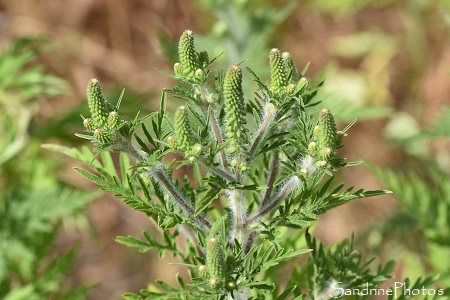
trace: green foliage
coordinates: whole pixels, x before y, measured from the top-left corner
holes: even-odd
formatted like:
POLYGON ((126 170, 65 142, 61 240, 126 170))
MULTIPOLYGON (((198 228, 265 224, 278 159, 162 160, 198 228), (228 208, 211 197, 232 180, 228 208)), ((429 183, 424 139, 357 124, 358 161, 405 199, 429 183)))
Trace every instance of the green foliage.
POLYGON ((46 74, 40 66, 31 67, 30 65, 42 52, 46 50, 43 46, 43 41, 32 39, 21 39, 3 49, 0 58, 0 114, 2 121, 0 124, 0 135, 3 139, 0 145, 0 166, 21 152, 27 143, 29 137, 27 133, 27 128, 33 116, 37 111, 37 106, 33 101, 39 96, 43 95, 51 97, 61 95, 67 91, 67 87, 66 83, 57 77, 46 74))
POLYGON ((0 145, 0 267, 0 298, 9 300, 28 299, 83 299, 89 288, 74 289, 66 280, 78 251, 75 247, 64 253, 55 253, 54 244, 60 227, 62 218, 79 214, 86 203, 93 198, 93 193, 75 192, 69 188, 62 186, 51 175, 54 171, 49 160, 45 159, 37 146, 40 142, 36 137, 29 134, 31 122, 36 123, 34 117, 38 110, 36 99, 40 97, 51 97, 58 96, 67 91, 67 84, 59 78, 46 74, 40 66, 33 66, 37 58, 45 49, 43 41, 30 39, 23 39, 15 42, 4 50, 0 56, 0 135, 3 139, 0 145))
MULTIPOLYGON (((174 66, 175 75, 166 74, 179 81, 175 87, 162 93, 160 111, 130 122, 122 120, 124 131, 108 127, 106 123, 106 115, 112 109, 98 110, 99 106, 89 105, 94 125, 102 114, 100 128, 113 138, 103 140, 97 137, 96 131, 86 127, 88 134, 78 135, 91 141, 97 146, 96 153, 60 147, 53 148, 92 165, 93 172, 77 168, 77 172, 106 191, 112 192, 134 210, 142 211, 161 228, 163 242, 143 231, 144 240, 133 237, 117 237, 118 242, 145 252, 153 249, 159 251, 160 258, 167 252, 180 259, 189 270, 191 284, 178 277, 179 289, 161 281, 140 292, 141 296, 125 293, 125 299, 263 299, 280 296, 282 300, 295 292, 298 300, 304 298, 303 291, 291 284, 283 291, 274 276, 274 271, 300 256, 313 250, 316 261, 336 258, 338 272, 353 272, 344 280, 357 285, 365 279, 374 285, 387 279, 390 268, 380 269, 379 276, 372 276, 359 256, 347 263, 340 262, 347 253, 352 253, 352 246, 345 244, 331 254, 316 250, 314 242, 308 237, 308 249, 290 249, 285 243, 286 236, 280 233, 280 228, 293 228, 300 233, 326 211, 349 201, 389 193, 383 190, 367 191, 350 187, 343 190, 344 184, 333 186, 334 172, 341 168, 354 166, 359 163, 348 163, 339 154, 343 139, 351 124, 338 133, 331 113, 325 109, 317 116, 315 96, 322 83, 314 84, 294 74, 295 66, 293 62, 285 59, 279 50, 269 52, 270 61, 274 74, 269 83, 264 82, 250 69, 246 68, 258 86, 255 99, 246 102, 241 83, 243 74, 239 66, 231 66, 226 74, 224 70, 212 71, 210 63, 206 64, 206 53, 195 51, 192 31, 185 31, 180 39, 179 48, 180 65, 174 66), (184 102, 172 118, 166 110, 168 92, 184 102), (194 180, 173 177, 174 170, 185 165, 192 166, 194 180), (121 151, 119 171, 115 168, 110 155, 105 150, 121 151), (174 242, 180 233, 188 238, 188 244, 184 247, 174 242), (320 151, 311 151, 312 142, 321 146, 320 151), (133 132, 139 125, 142 129, 142 136, 133 132), (170 153, 178 154, 176 159, 168 159, 170 153)), ((99 86, 95 98, 104 99, 99 86)), ((324 278, 315 283, 322 286, 330 278, 324 278)), ((88 87, 88 103, 92 97, 88 87)), ((308 267, 301 276, 308 276, 308 267)))
MULTIPOLYGON (((307 288, 313 299, 327 299, 333 297, 342 297, 340 288, 349 289, 360 288, 373 288, 390 278, 395 266, 393 261, 388 262, 384 267, 379 266, 375 274, 369 267, 370 261, 366 262, 362 259, 361 254, 353 248, 353 238, 351 241, 345 240, 341 243, 329 249, 325 250, 325 248, 307 233, 306 238, 308 247, 312 249, 311 255, 309 259, 306 271, 302 280, 298 277, 299 282, 307 282, 307 288)), ((361 299, 364 297, 357 295, 351 295, 345 299, 361 299)))
MULTIPOLYGON (((411 278, 419 277, 413 285, 409 284, 409 279, 403 284, 410 289, 419 289, 423 286, 433 288, 450 286, 450 265, 446 259, 450 254, 450 178, 448 170, 434 157, 421 156, 417 157, 408 157, 408 167, 385 169, 370 166, 371 171, 394 192, 394 196, 401 204, 400 210, 392 214, 365 234, 368 239, 364 242, 369 249, 377 253, 387 253, 394 256, 396 252, 402 252, 402 261, 406 266, 406 270, 411 278)), ((445 106, 439 116, 432 124, 414 134, 400 140, 397 144, 403 151, 407 152, 417 143, 430 143, 436 140, 448 143, 448 130, 449 110, 445 106)), ((441 157, 449 159, 449 154, 445 150, 441 157)), ((409 295, 402 295, 401 299, 409 299, 409 295)), ((438 295, 436 299, 447 299, 438 295)), ((448 289, 445 294, 448 298, 448 289)), ((367 238, 359 238, 361 241, 367 238)))

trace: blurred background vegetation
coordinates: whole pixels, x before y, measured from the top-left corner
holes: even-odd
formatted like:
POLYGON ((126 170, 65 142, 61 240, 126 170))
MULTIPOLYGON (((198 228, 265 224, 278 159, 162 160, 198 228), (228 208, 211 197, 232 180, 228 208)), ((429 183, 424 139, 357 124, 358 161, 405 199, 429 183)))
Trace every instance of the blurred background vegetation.
MULTIPOLYGON (((450 0, 438 0, 306 0, 302 1, 238 0, 81 0, 73 1, 1 0, 0 8, 0 296, 15 291, 9 299, 57 299, 69 291, 69 287, 79 288, 73 296, 82 298, 85 291, 81 286, 91 286, 87 299, 117 299, 126 291, 137 291, 156 278, 172 281, 178 268, 159 261, 149 253, 139 254, 114 242, 115 235, 139 234, 141 229, 156 230, 145 217, 131 211, 109 195, 93 194, 91 185, 71 171, 75 163, 39 147, 43 143, 54 143, 80 147, 83 142, 72 135, 83 130, 79 114, 87 111, 84 95, 86 83, 93 77, 100 79, 110 99, 117 99, 122 89, 127 88, 121 110, 131 119, 139 109, 143 113, 157 109, 161 89, 171 87, 171 80, 155 71, 156 67, 170 72, 176 59, 176 41, 184 29, 191 29, 196 33, 197 49, 210 51, 213 56, 224 52, 217 62, 221 67, 248 59, 247 65, 263 78, 268 74, 268 51, 274 46, 289 51, 300 70, 311 61, 307 75, 312 80, 326 79, 320 98, 336 115, 341 127, 356 117, 359 122, 351 129, 342 152, 350 160, 364 160, 367 164, 342 175, 351 184, 369 189, 390 188, 396 195, 364 200, 335 209, 321 218, 314 234, 328 246, 356 234, 357 247, 368 257, 375 256, 378 261, 398 260, 396 276, 414 278, 437 273, 442 274, 437 284, 442 287, 450 286, 450 84, 450 0)), ((246 82, 246 89, 251 93, 251 82, 246 82)))

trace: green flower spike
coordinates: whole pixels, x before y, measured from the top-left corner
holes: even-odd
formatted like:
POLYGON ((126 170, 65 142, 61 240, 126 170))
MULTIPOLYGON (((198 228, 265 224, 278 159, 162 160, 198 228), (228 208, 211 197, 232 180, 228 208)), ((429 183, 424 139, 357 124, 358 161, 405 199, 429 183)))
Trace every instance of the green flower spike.
POLYGON ((297 83, 299 79, 299 76, 297 68, 295 66, 294 62, 290 53, 288 52, 284 52, 282 53, 282 57, 287 73, 288 77, 290 74, 290 78, 289 82, 292 83, 297 83))
POLYGON ((227 149, 227 153, 234 154, 237 152, 242 152, 244 143, 247 140, 246 135, 246 130, 244 126, 246 122, 245 119, 245 111, 246 111, 244 102, 242 86, 242 70, 237 66, 231 66, 228 70, 225 78, 224 85, 225 109, 225 122, 226 136, 231 140, 230 145, 227 149))
POLYGON ((226 264, 224 252, 220 246, 219 241, 215 238, 210 238, 207 243, 207 252, 206 261, 207 267, 209 271, 210 277, 211 277, 210 282, 211 287, 215 288, 219 288, 224 283, 223 279, 225 275, 226 264))
POLYGON ((338 143, 339 139, 338 135, 336 131, 336 127, 334 117, 328 109, 322 109, 320 113, 319 124, 318 143, 318 147, 319 151, 323 151, 322 149, 328 147, 332 150, 336 148, 338 143))
POLYGON ((200 66, 198 62, 198 56, 195 50, 194 45, 194 35, 191 30, 187 30, 183 32, 180 38, 178 48, 179 59, 182 66, 185 72, 190 75, 194 73, 200 66))
POLYGON ((175 114, 175 125, 176 143, 176 147, 178 150, 189 151, 193 148, 194 144, 192 135, 192 131, 188 120, 187 111, 185 106, 180 106, 177 110, 175 114))
POLYGON ((285 65, 281 53, 279 49, 274 48, 270 52, 269 57, 271 77, 271 85, 272 83, 271 89, 274 94, 278 96, 283 95, 285 91, 285 89, 288 84, 288 76, 285 65))
POLYGON ((108 119, 109 113, 112 109, 111 110, 109 104, 104 97, 102 91, 99 81, 96 79, 91 79, 88 84, 87 89, 87 97, 89 109, 91 113, 91 117, 95 125, 95 127, 100 128, 104 127, 108 123, 108 119))

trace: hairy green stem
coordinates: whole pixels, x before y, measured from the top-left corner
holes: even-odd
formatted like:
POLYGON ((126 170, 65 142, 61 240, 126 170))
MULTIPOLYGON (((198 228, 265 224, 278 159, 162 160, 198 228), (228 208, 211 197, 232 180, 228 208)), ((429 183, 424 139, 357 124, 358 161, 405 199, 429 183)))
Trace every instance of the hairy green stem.
POLYGON ((210 173, 223 178, 228 182, 236 182, 237 180, 232 174, 219 168, 215 167, 211 167, 207 165, 201 160, 199 158, 198 162, 200 166, 210 173))
POLYGON ((277 110, 273 105, 269 103, 264 109, 264 113, 263 120, 251 145, 249 152, 249 157, 250 159, 254 157, 263 144, 268 133, 269 133, 274 120, 275 120, 277 114, 277 110))
POLYGON ((297 190, 303 183, 297 176, 293 176, 288 180, 286 181, 284 185, 280 190, 273 200, 268 204, 260 208, 259 212, 249 219, 244 225, 245 227, 249 227, 250 225, 264 217, 267 214, 274 211, 289 195, 297 190))
POLYGON ((267 186, 268 187, 265 193, 264 197, 262 201, 261 206, 262 207, 266 206, 269 200, 273 190, 274 186, 274 184, 278 175, 279 167, 279 159, 278 152, 274 150, 273 151, 273 159, 271 167, 270 174, 268 179, 267 186))
POLYGON ((196 221, 200 224, 208 229, 212 228, 212 224, 204 217, 200 215, 195 215, 195 211, 194 207, 187 202, 184 197, 181 193, 172 182, 171 178, 169 178, 161 166, 159 166, 154 168, 154 170, 149 172, 149 176, 153 178, 162 185, 162 186, 168 193, 180 206, 192 219, 196 221))
MULTIPOLYGON (((219 123, 214 113, 213 109, 209 109, 210 113, 209 116, 211 124, 211 129, 214 136, 214 138, 218 145, 222 144, 223 140, 222 133, 220 128, 219 123)), ((224 149, 221 149, 219 152, 221 163, 224 169, 228 169, 228 159, 224 149)))
POLYGON ((240 244, 245 244, 246 240, 246 230, 244 227, 246 220, 246 215, 245 208, 243 202, 242 191, 236 190, 227 190, 226 192, 232 214, 232 226, 230 234, 230 242, 233 246, 235 238, 240 244))

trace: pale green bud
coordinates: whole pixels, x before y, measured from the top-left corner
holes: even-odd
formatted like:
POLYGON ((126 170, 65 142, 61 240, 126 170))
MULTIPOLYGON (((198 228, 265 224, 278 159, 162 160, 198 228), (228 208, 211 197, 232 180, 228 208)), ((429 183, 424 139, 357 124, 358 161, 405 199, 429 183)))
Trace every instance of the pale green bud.
POLYGON ((320 155, 320 157, 324 160, 329 160, 333 155, 334 154, 332 149, 329 147, 325 147, 321 150, 320 155))
POLYGON ((308 146, 308 154, 312 156, 316 156, 315 155, 317 151, 317 144, 315 142, 311 142, 308 146))
POLYGON ((297 82, 299 79, 298 71, 295 65, 291 55, 289 52, 284 52, 282 53, 282 57, 288 76, 290 73, 290 82, 297 82))
POLYGON ((246 130, 244 126, 246 122, 245 115, 246 110, 244 101, 242 85, 242 70, 237 66, 231 66, 227 71, 224 83, 225 113, 225 134, 231 141, 227 151, 234 153, 237 151, 244 149, 245 142, 247 141, 246 130))
POLYGON ((237 159, 232 159, 230 162, 230 166, 232 167, 236 167, 238 164, 238 163, 237 159))
POLYGON ((271 89, 274 94, 278 96, 283 95, 285 87, 288 85, 288 81, 286 69, 285 65, 283 61, 281 53, 279 49, 274 48, 270 51, 269 58, 271 78, 271 89))
POLYGON ((167 144, 168 144, 170 148, 175 149, 176 149, 176 141, 174 137, 173 136, 169 136, 167 139, 167 144))
POLYGON ((226 263, 228 267, 228 269, 233 270, 234 268, 234 266, 236 262, 236 258, 234 254, 233 253, 229 253, 226 258, 226 263))
POLYGON ((194 143, 193 140, 192 131, 189 122, 187 114, 187 110, 185 106, 180 106, 177 110, 175 114, 175 127, 176 141, 177 149, 186 151, 190 151, 194 143))
POLYGON ((319 138, 320 132, 320 126, 318 125, 314 127, 313 132, 314 136, 317 138, 319 138))
POLYGON ((194 73, 199 67, 197 54, 194 47, 194 33, 190 30, 185 30, 181 36, 179 41, 178 48, 179 59, 185 71, 190 73, 194 73))
POLYGON ((316 164, 317 167, 322 167, 326 166, 327 162, 323 160, 319 161, 317 161, 316 164))
POLYGON ((331 149, 335 149, 338 139, 336 131, 336 127, 333 115, 331 113, 328 109, 322 109, 320 113, 319 124, 320 130, 318 138, 318 149, 322 149, 325 147, 330 147, 331 149))
POLYGON ((88 104, 92 119, 97 128, 101 128, 107 125, 110 108, 109 104, 104 97, 99 81, 96 79, 91 79, 88 84, 87 89, 87 96, 88 104))
POLYGON ((206 76, 205 72, 201 69, 197 69, 194 74, 195 79, 197 79, 199 81, 203 81, 205 80, 206 76))
POLYGON ((247 163, 243 162, 242 161, 239 165, 238 169, 240 170, 238 171, 245 172, 246 172, 248 168, 247 167, 247 163))
POLYGON ((286 87, 286 91, 288 95, 292 95, 295 91, 295 86, 294 84, 290 84, 286 87))
POLYGON ((212 278, 209 280, 209 284, 212 288, 216 289, 219 289, 221 285, 221 281, 217 278, 212 278))
POLYGON ((174 72, 176 76, 183 77, 184 74, 182 73, 184 72, 183 67, 181 63, 177 62, 176 64, 175 62, 173 69, 174 67, 174 72))
POLYGON ((202 146, 199 144, 195 144, 192 149, 191 153, 195 156, 201 155, 200 154, 202 150, 202 146))
POLYGON ((96 129, 95 129, 93 133, 94 138, 101 144, 110 144, 114 139, 112 134, 108 130, 96 129))
POLYGON ((121 120, 117 112, 115 111, 113 111, 109 113, 108 118, 108 128, 115 129, 116 129, 120 126, 121 122, 121 120))
POLYGON ((201 265, 198 267, 198 271, 200 275, 200 276, 206 279, 209 278, 209 273, 207 267, 205 265, 201 265))
POLYGON ((83 120, 83 124, 87 131, 92 132, 96 129, 96 127, 92 119, 91 118, 87 118, 83 120))
POLYGON ((223 251, 218 240, 212 237, 207 243, 207 251, 206 262, 210 275, 212 281, 215 280, 214 287, 218 287, 223 284, 224 280, 226 265, 224 252, 223 251))
POLYGON ((299 91, 305 88, 307 88, 308 84, 309 84, 308 81, 305 77, 303 77, 298 81, 297 86, 297 90, 299 91))
POLYGON ((234 281, 230 281, 226 283, 225 288, 229 291, 231 291, 235 289, 236 287, 236 283, 234 281))
POLYGON ((337 134, 337 138, 336 143, 337 147, 341 146, 343 141, 343 139, 347 134, 342 131, 337 131, 336 134, 337 134))
POLYGON ((198 53, 199 64, 201 68, 205 69, 209 64, 210 63, 209 59, 209 55, 208 55, 207 51, 203 51, 198 53))

